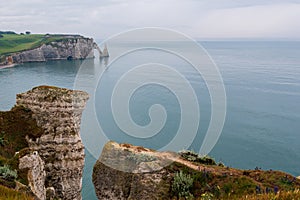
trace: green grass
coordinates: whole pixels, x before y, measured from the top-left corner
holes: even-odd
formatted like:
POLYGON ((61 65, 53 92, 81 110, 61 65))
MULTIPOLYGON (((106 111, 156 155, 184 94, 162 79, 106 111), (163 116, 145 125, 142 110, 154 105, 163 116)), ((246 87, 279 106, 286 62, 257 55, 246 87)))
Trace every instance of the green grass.
POLYGON ((43 34, 32 34, 28 35, 10 34, 0 34, 4 36, 0 38, 0 56, 3 55, 8 55, 8 54, 31 49, 41 46, 43 44, 47 44, 54 41, 59 41, 64 39, 64 37, 60 35, 51 35, 47 37, 43 34))

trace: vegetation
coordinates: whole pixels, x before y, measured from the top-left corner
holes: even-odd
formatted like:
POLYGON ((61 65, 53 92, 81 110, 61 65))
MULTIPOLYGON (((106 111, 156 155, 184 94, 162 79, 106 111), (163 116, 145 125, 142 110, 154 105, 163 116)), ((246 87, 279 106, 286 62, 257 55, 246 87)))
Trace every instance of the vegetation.
POLYGON ((0 31, 0 34, 11 34, 15 35, 16 33, 12 31, 0 31))
MULTIPOLYGON (((4 112, 0 112, 0 137, 1 141, 0 150, 0 166, 6 165, 11 171, 17 170, 17 180, 26 185, 27 181, 27 170, 18 170, 19 161, 19 157, 27 153, 28 151, 28 144, 26 141, 26 136, 34 140, 38 137, 40 137, 43 132, 43 130, 37 126, 36 121, 32 117, 32 112, 28 109, 21 106, 17 106, 10 111, 4 112), (17 151, 20 154, 16 154, 17 151)), ((8 187, 14 187, 15 183, 13 182, 15 181, 4 179, 7 178, 0 175, 0 185, 4 185, 8 187)))
POLYGON ((179 152, 179 155, 183 158, 191 162, 193 162, 202 164, 211 165, 216 165, 216 163, 214 159, 208 156, 201 156, 194 152, 194 151, 189 150, 186 150, 179 152))
POLYGON ((0 38, 0 54, 4 54, 16 52, 28 49, 30 49, 39 45, 43 38, 43 35, 38 34, 30 35, 9 34, 8 34, 2 34, 3 36, 4 37, 0 38))
POLYGON ((29 31, 25 33, 27 34, 18 34, 7 32, 0 32, 2 36, 1 38, 0 36, 0 55, 8 55, 12 53, 27 50, 36 48, 42 45, 43 44, 48 44, 54 41, 60 41, 64 40, 64 36, 62 35, 53 35, 35 34, 31 34, 29 31))
POLYGON ((0 200, 34 200, 34 198, 27 194, 22 193, 6 187, 0 185, 0 200))
POLYGON ((250 195, 246 195, 242 197, 235 197, 233 196, 229 198, 223 199, 226 200, 241 200, 239 199, 248 200, 299 200, 300 198, 300 193, 299 189, 295 189, 297 190, 287 191, 283 191, 276 194, 272 193, 266 194, 260 194, 258 195, 254 194, 250 195))
POLYGON ((17 177, 17 171, 15 170, 11 170, 9 166, 7 165, 3 165, 5 166, 0 166, 0 177, 6 180, 11 181, 16 179, 17 177))
POLYGON ((174 178, 172 186, 172 192, 180 198, 182 197, 186 199, 192 199, 193 197, 193 195, 191 193, 191 189, 193 185, 193 181, 194 181, 192 177, 188 174, 186 174, 181 171, 180 172, 176 172, 174 178))
POLYGON ((6 140, 2 137, 0 137, 0 146, 4 146, 6 142, 6 140))
MULTIPOLYGON (((209 165, 199 164, 202 168, 191 168, 182 163, 175 162, 167 168, 170 173, 177 174, 180 170, 184 175, 189 175, 193 182, 192 186, 189 191, 193 195, 195 199, 203 200, 204 199, 222 199, 226 200, 249 199, 272 199, 277 200, 281 199, 300 199, 295 197, 299 196, 300 194, 295 194, 300 188, 300 180, 290 175, 283 172, 271 170, 266 171, 260 170, 242 170, 226 167, 222 167, 215 165, 209 165), (294 198, 290 198, 288 197, 294 195, 294 198)), ((178 199, 177 194, 173 192, 173 196, 169 198, 178 199)), ((173 181, 171 184, 171 191, 173 191, 173 181)), ((196 166, 199 165, 195 163, 196 166)))

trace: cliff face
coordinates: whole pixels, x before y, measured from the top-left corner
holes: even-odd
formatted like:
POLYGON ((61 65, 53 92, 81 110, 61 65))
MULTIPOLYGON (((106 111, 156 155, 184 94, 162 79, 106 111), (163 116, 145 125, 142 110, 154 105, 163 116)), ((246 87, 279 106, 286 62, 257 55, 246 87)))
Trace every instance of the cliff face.
MULTIPOLYGON (((45 188, 54 188, 54 199, 73 200, 81 199, 82 177, 84 162, 84 147, 81 140, 79 132, 82 112, 88 99, 88 94, 81 91, 73 91, 54 87, 44 86, 34 88, 26 93, 18 94, 17 97, 17 106, 22 106, 32 111, 32 116, 36 121, 38 127, 42 128, 43 134, 39 137, 35 139, 26 138, 30 149, 38 153, 44 163, 45 176, 45 188)), ((25 168, 29 168, 29 173, 32 173, 31 169, 38 168, 35 166, 29 167, 24 164, 27 159, 33 157, 28 155, 26 159, 21 157, 20 167, 25 168)))
MULTIPOLYGON (((127 144, 118 144, 114 142, 109 142, 104 147, 101 155, 94 166, 93 173, 93 181, 95 188, 96 194, 99 200, 106 199, 112 200, 117 199, 123 200, 128 199, 132 200, 147 199, 190 199, 190 197, 197 199, 245 199, 246 196, 258 194, 254 199, 265 193, 274 197, 274 193, 290 191, 292 190, 299 191, 300 187, 300 182, 297 178, 283 172, 271 170, 242 170, 216 165, 215 162, 208 162, 211 158, 201 156, 189 151, 182 152, 178 154, 167 152, 158 152, 148 149, 127 144), (170 161, 165 164, 166 159, 170 161)), ((277 199, 286 199, 280 197, 277 199)))
POLYGON ((124 145, 113 142, 109 142, 105 146, 99 159, 96 163, 93 170, 93 181, 98 199, 105 199, 109 200, 122 199, 169 199, 170 189, 170 183, 172 179, 172 174, 167 171, 164 167, 168 161, 167 157, 174 157, 169 153, 161 154, 145 148, 132 146, 125 144, 124 145))
POLYGON ((43 45, 37 48, 16 53, 12 54, 13 61, 16 63, 33 62, 41 62, 51 60, 58 60, 77 59, 94 58, 94 53, 93 51, 94 47, 94 43, 93 39, 78 36, 74 37, 67 37, 62 39, 58 41, 54 41, 47 44, 43 44, 43 45))

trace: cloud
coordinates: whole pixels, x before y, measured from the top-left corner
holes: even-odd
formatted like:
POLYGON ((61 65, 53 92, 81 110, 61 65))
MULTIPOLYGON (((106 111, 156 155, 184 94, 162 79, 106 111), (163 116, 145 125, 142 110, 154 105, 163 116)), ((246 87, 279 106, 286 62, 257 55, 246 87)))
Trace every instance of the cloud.
POLYGON ((63 1, 57 0, 50 1, 44 0, 28 0, 24 1, 14 1, 0 2, 0 29, 5 30, 14 30, 18 32, 29 30, 33 32, 68 33, 78 33, 97 38, 105 38, 122 31, 130 29, 151 26, 169 28, 185 33, 193 37, 219 38, 248 37, 261 38, 276 37, 299 38, 300 32, 299 27, 297 23, 300 19, 300 4, 295 0, 284 1, 276 0, 271 1, 263 0, 255 0, 247 2, 243 0, 187 0, 183 1, 175 0, 154 1, 146 0, 133 0, 129 1, 125 0, 67 0, 63 1))
POLYGON ((298 37, 300 33, 300 27, 297 22, 300 18, 300 4, 278 4, 274 5, 268 5, 254 6, 235 8, 213 10, 203 18, 199 20, 197 25, 194 26, 199 28, 198 34, 202 35, 204 37, 238 37, 242 38, 257 37, 269 38, 294 37, 298 37))

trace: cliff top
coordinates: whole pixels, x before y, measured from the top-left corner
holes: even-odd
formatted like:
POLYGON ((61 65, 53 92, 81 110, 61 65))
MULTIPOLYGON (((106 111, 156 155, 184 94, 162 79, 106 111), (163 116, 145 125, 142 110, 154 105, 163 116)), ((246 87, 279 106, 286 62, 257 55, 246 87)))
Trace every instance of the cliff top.
POLYGON ((61 41, 74 38, 76 39, 85 37, 78 35, 51 34, 23 34, 9 33, 3 32, 1 33, 0 34, 0 56, 27 50, 33 49, 38 47, 44 44, 48 44, 52 42, 59 41, 61 41))
POLYGON ((20 105, 25 105, 29 102, 44 103, 42 104, 48 103, 55 107, 67 107, 65 106, 79 107, 83 106, 85 104, 84 102, 88 100, 89 96, 86 92, 75 90, 71 90, 64 88, 60 88, 53 86, 47 86, 43 85, 45 86, 40 86, 33 88, 33 89, 26 92, 25 93, 17 94, 17 104, 20 105))
POLYGON ((264 170, 258 169, 246 170, 227 167, 222 164, 217 164, 213 159, 206 156, 200 156, 191 151, 184 151, 179 153, 163 152, 159 152, 142 147, 125 144, 119 144, 111 141, 104 146, 100 157, 94 167, 93 180, 98 198, 100 199, 108 195, 108 199, 118 198, 123 199, 129 198, 136 199, 176 199, 176 196, 182 192, 187 196, 188 193, 196 199, 207 199, 206 197, 212 197, 210 199, 245 199, 246 195, 250 199, 269 199, 277 195, 276 199, 288 199, 288 197, 300 197, 300 180, 292 175, 280 171, 272 170, 264 170), (180 185, 181 189, 186 189, 186 191, 177 191, 173 189, 176 184, 188 184, 184 182, 179 183, 175 181, 177 175, 181 173, 180 178, 182 180, 190 179, 192 183, 187 190, 187 185, 180 185), (162 164, 162 160, 168 160, 172 162, 162 164), (123 179, 127 181, 119 181, 123 179), (111 183, 107 183, 108 179, 111 183), (103 185, 105 181, 106 186, 103 185))

